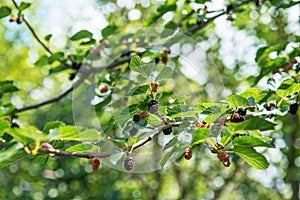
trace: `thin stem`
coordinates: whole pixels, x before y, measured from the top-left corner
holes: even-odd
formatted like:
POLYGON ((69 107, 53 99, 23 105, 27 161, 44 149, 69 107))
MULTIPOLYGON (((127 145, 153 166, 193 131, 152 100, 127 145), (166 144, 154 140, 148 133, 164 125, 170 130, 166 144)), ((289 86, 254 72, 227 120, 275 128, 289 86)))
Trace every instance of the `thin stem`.
MULTIPOLYGON (((41 45, 45 50, 51 54, 53 54, 51 50, 46 45, 38 36, 37 34, 30 24, 25 18, 23 15, 22 19, 25 23, 28 28, 34 37, 41 45)), ((16 8, 18 9, 19 13, 22 12, 17 4, 15 0, 12 0, 13 3, 16 8)))
MULTIPOLYGON (((38 152, 43 153, 53 154, 57 156, 75 157, 88 158, 95 158, 93 157, 101 158, 105 158, 110 156, 111 154, 112 156, 112 152, 97 153, 77 152, 67 152, 60 150, 56 149, 40 148, 39 148, 38 152)), ((123 149, 124 151, 129 150, 133 151, 134 150, 139 148, 143 146, 149 142, 153 140, 153 138, 157 136, 160 132, 161 130, 172 127, 178 126, 182 123, 180 122, 174 122, 176 123, 171 123, 160 127, 159 130, 159 132, 148 137, 136 143, 130 147, 126 148, 128 149, 123 149)))
POLYGON ((83 76, 77 81, 67 90, 65 91, 61 94, 55 97, 39 103, 23 107, 14 111, 15 113, 19 113, 25 111, 35 109, 52 103, 57 102, 61 99, 68 95, 70 93, 80 85, 85 79, 88 75, 89 74, 86 74, 83 76))

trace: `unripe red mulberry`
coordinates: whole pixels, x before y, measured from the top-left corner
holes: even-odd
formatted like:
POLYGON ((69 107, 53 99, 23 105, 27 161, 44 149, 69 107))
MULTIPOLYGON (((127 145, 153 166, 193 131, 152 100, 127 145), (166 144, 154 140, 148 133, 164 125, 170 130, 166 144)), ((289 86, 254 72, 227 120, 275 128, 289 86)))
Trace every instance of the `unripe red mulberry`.
POLYGON ((149 115, 147 111, 141 111, 139 114, 140 119, 144 119, 148 117, 149 115))
POLYGON ((51 144, 47 143, 44 143, 40 146, 43 148, 49 149, 50 150, 54 150, 53 146, 51 144))
POLYGON ((230 162, 229 155, 227 153, 223 152, 219 152, 217 156, 220 161, 222 162, 225 167, 229 167, 230 166, 230 162))
POLYGON ((245 120, 245 117, 244 116, 240 116, 238 113, 234 113, 231 119, 231 122, 241 122, 245 120))
POLYGON ((108 90, 108 86, 104 85, 100 87, 100 92, 102 93, 106 93, 108 90))
POLYGON ((186 160, 190 160, 192 157, 192 152, 191 148, 186 148, 184 153, 184 157, 186 160))
POLYGON ((92 168, 94 171, 99 169, 100 165, 100 160, 99 159, 94 157, 92 160, 92 168))
POLYGON ((95 47, 97 48, 94 48, 91 52, 93 55, 98 56, 101 54, 101 49, 99 47, 95 47))
POLYGON ((152 83, 151 87, 151 91, 154 92, 158 92, 159 82, 155 82, 153 83, 152 83))
POLYGON ((168 61, 168 56, 166 55, 162 57, 162 61, 165 65, 168 61))
POLYGON ((266 110, 269 111, 273 108, 271 107, 275 107, 277 106, 273 103, 271 103, 266 105, 265 106, 266 110))

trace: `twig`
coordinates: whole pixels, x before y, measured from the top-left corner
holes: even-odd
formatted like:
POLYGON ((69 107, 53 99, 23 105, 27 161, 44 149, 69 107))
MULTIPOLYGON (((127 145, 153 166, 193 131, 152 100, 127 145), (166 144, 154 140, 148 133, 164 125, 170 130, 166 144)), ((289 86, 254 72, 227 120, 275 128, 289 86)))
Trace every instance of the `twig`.
POLYGON ((89 74, 85 74, 68 89, 61 94, 55 97, 39 103, 23 107, 18 109, 13 112, 15 113, 19 113, 25 111, 34 109, 50 104, 58 101, 66 96, 79 86, 85 79, 88 75, 89 74))
MULTIPOLYGON (((49 46, 48 48, 44 42, 42 42, 42 41, 38 36, 35 31, 30 24, 25 18, 26 17, 22 17, 22 19, 25 23, 28 28, 34 37, 41 45, 45 50, 51 54, 53 54, 51 50, 49 48, 49 46)), ((13 3, 16 8, 17 8, 20 14, 21 11, 15 0, 12 0, 13 3)))
MULTIPOLYGON (((93 158, 95 157, 100 158, 104 158, 108 157, 113 154, 110 152, 98 153, 80 152, 67 152, 60 150, 56 149, 40 148, 39 148, 38 152, 44 153, 53 154, 57 156, 76 157, 89 158, 93 158)), ((159 132, 148 137, 136 143, 127 149, 134 151, 132 150, 134 150, 139 148, 151 141, 153 140, 153 138, 157 136, 162 130, 172 127, 178 126, 182 123, 180 122, 176 122, 165 125, 164 125, 159 128, 159 132)), ((126 151, 126 149, 122 149, 125 151, 126 151)))
POLYGON ((40 147, 38 151, 42 153, 46 153, 53 154, 57 156, 75 157, 88 158, 93 158, 95 157, 100 158, 104 158, 109 157, 112 153, 107 152, 105 153, 93 153, 75 152, 66 152, 61 150, 55 149, 41 148, 40 147))

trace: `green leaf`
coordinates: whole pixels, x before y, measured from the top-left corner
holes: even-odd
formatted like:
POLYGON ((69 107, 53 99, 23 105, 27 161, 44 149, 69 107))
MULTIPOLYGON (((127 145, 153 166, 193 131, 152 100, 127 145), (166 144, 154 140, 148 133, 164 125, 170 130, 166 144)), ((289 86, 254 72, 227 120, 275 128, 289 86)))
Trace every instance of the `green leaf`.
POLYGON ((197 128, 194 134, 194 137, 192 141, 192 145, 194 145, 199 144, 204 142, 208 134, 209 129, 199 128, 198 130, 197 128))
POLYGON ((176 10, 177 7, 175 3, 173 4, 165 5, 167 4, 165 4, 159 7, 157 10, 160 14, 163 14, 167 12, 176 10))
POLYGON ((79 134, 80 128, 73 126, 60 126, 57 130, 57 131, 50 134, 48 135, 51 136, 55 136, 51 139, 64 140, 68 140, 81 141, 81 137, 80 139, 79 134), (56 134, 56 136, 53 135, 56 134))
POLYGON ((286 85, 284 85, 284 83, 278 88, 277 92, 278 96, 280 96, 282 98, 286 97, 300 91, 300 83, 295 83, 291 85, 286 87, 286 85))
POLYGON ((38 67, 41 67, 47 65, 49 62, 49 57, 45 55, 41 56, 34 64, 38 67))
POLYGON ((125 155, 125 152, 119 151, 114 152, 110 157, 110 160, 113 165, 116 165, 119 160, 125 155))
POLYGON ((0 120, 0 137, 3 136, 3 135, 5 131, 5 129, 10 128, 10 124, 7 120, 1 119, 0 120))
POLYGON ((209 113, 207 117, 206 116, 204 120, 206 123, 210 123, 214 122, 219 119, 225 114, 227 110, 227 106, 225 105, 222 105, 218 106, 213 106, 208 108, 200 114, 203 114, 207 112, 208 113, 209 113))
POLYGON ((64 126, 65 124, 64 122, 60 121, 50 121, 52 122, 47 122, 44 127, 43 130, 44 133, 49 134, 51 130, 53 130, 59 128, 60 126, 64 126))
POLYGON ((230 129, 232 129, 236 131, 245 130, 259 130, 264 131, 269 130, 273 130, 276 125, 277 124, 275 124, 260 117, 256 116, 257 117, 252 117, 249 119, 240 123, 226 123, 230 129))
POLYGON ((29 6, 30 8, 31 3, 23 2, 22 1, 19 7, 19 10, 22 11, 28 8, 29 6))
POLYGON ((49 74, 53 74, 56 73, 69 69, 68 67, 62 65, 57 67, 56 67, 49 70, 49 74))
POLYGON ((262 47, 258 49, 256 53, 255 61, 258 62, 261 57, 268 48, 269 47, 262 47))
POLYGON ((173 146, 177 143, 178 139, 177 141, 177 136, 175 136, 164 146, 163 150, 165 150, 173 146))
POLYGON ((99 134, 101 133, 94 129, 87 129, 83 131, 81 131, 78 133, 81 141, 97 141, 102 139, 101 135, 99 134))
POLYGON ((259 104, 267 98, 268 94, 268 92, 263 90, 259 88, 250 88, 248 89, 241 94, 241 96, 247 98, 245 99, 250 99, 248 98, 252 97, 256 100, 254 101, 259 104))
POLYGON ((89 151, 92 147, 92 145, 90 144, 78 144, 73 146, 72 146, 66 149, 67 152, 85 152, 89 151))
POLYGON ((0 84, 0 93, 10 93, 15 92, 20 90, 15 86, 14 87, 13 81, 5 80, 7 81, 1 81, 0 84))
POLYGON ((197 111, 188 111, 186 112, 182 112, 174 114, 171 115, 170 118, 175 119, 175 118, 184 117, 196 117, 199 112, 197 111))
POLYGON ((26 156, 27 155, 23 149, 20 149, 20 145, 15 144, 7 149, 2 149, 0 152, 0 168, 1 168, 5 167, 22 158, 26 156))
POLYGON ((175 148, 173 148, 165 154, 161 160, 160 163, 161 168, 163 168, 167 162, 174 153, 176 153, 177 149, 175 148))
POLYGON ((1 6, 0 9, 0 19, 5 17, 11 14, 11 9, 9 7, 5 6, 1 6))
POLYGON ((50 56, 48 62, 50 64, 54 63, 53 62, 58 60, 64 57, 64 53, 62 52, 56 52, 50 56))
POLYGON ((141 85, 143 86, 138 86, 127 93, 126 96, 132 96, 142 94, 146 94, 146 93, 149 89, 149 85, 141 85))
POLYGON ((234 94, 229 96, 226 99, 227 103, 232 107, 238 108, 239 107, 247 107, 248 105, 248 100, 245 98, 239 95, 234 94))
POLYGON ((8 105, 5 105, 1 107, 0 108, 0 117, 13 113, 14 110, 15 112, 15 108, 16 109, 14 105, 10 104, 6 104, 8 105))
POLYGON ((177 24, 172 21, 168 22, 167 25, 166 23, 164 27, 167 29, 175 30, 178 26, 178 24, 177 24))
POLYGON ((235 137, 233 141, 234 146, 238 146, 255 147, 273 147, 273 146, 263 141, 259 138, 251 136, 242 136, 240 137, 235 137))
POLYGON ((145 138, 150 136, 154 134, 157 134, 159 132, 158 129, 156 129, 146 132, 141 133, 138 137, 139 138, 145 138))
POLYGON ((52 38, 52 34, 47 34, 49 35, 45 36, 45 40, 48 41, 52 38))
POLYGON ((82 45, 89 45, 97 43, 96 42, 96 40, 95 39, 91 39, 88 41, 84 41, 79 44, 82 45))
POLYGON ((166 67, 162 69, 162 70, 156 78, 156 82, 157 80, 158 82, 164 79, 167 79, 172 77, 173 71, 170 67, 166 67))
POLYGON ((108 26, 101 31, 103 39, 104 38, 110 37, 109 36, 114 34, 118 28, 115 24, 112 24, 108 26))
POLYGON ((44 134, 35 127, 31 126, 27 126, 29 127, 14 128, 10 129, 6 129, 6 132, 12 136, 15 138, 13 139, 15 139, 23 144, 27 144, 33 141, 38 140, 42 141, 44 140, 48 140, 48 139, 47 135, 44 134))
POLYGON ((129 66, 131 70, 133 70, 141 66, 142 64, 142 62, 139 56, 137 55, 136 55, 132 57, 130 61, 130 66, 129 66))
POLYGON ((257 151, 250 147, 238 146, 234 146, 234 152, 247 162, 249 165, 257 169, 263 170, 268 168, 269 164, 265 157, 261 154, 257 152, 257 151))
POLYGON ((71 37, 70 36, 70 40, 74 41, 83 39, 88 38, 90 38, 91 39, 93 35, 92 33, 86 30, 82 30, 78 32, 71 37))

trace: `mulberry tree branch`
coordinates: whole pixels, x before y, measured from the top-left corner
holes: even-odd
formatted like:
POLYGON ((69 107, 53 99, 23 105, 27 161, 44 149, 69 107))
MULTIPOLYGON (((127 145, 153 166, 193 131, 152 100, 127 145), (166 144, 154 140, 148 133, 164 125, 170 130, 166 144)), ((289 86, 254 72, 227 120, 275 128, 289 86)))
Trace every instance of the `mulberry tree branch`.
MULTIPOLYGON (((41 153, 44 153, 53 154, 56 156, 74 157, 89 158, 95 158, 93 157, 102 158, 106 158, 110 156, 113 152, 94 153, 88 152, 68 152, 56 149, 44 148, 40 147, 38 151, 41 153)), ((159 132, 151 135, 148 137, 136 143, 127 149, 123 149, 124 152, 128 150, 128 151, 131 150, 132 151, 139 148, 143 146, 149 142, 153 140, 153 138, 157 137, 161 131, 168 128, 173 127, 179 126, 182 123, 180 122, 176 122, 168 124, 159 127, 159 132)))

